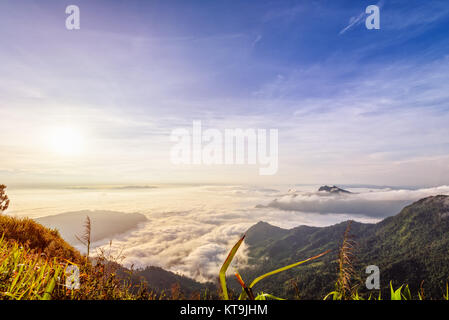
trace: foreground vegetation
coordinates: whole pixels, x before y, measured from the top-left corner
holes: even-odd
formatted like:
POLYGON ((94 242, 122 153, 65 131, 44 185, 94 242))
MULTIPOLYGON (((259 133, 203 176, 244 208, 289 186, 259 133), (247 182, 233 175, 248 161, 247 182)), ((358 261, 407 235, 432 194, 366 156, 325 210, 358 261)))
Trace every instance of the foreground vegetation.
MULTIPOLYGON (((21 219, 0 215, 0 299, 25 299, 29 300, 42 299, 102 300, 175 299, 184 298, 177 285, 167 292, 149 289, 147 285, 117 262, 117 258, 104 251, 100 251, 98 257, 91 259, 83 256, 60 237, 57 231, 48 229, 30 219, 21 219), (71 266, 78 267, 80 284, 79 288, 73 289, 71 266)), ((206 295, 202 298, 211 298, 211 295, 206 295)))

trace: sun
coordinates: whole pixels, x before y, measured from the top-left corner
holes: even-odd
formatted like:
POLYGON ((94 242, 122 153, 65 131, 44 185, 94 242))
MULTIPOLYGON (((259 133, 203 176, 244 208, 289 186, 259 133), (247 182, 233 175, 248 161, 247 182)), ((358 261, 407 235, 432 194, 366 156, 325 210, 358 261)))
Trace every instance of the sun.
POLYGON ((51 148, 55 153, 66 156, 75 155, 80 155, 83 151, 84 143, 84 139, 81 131, 75 128, 71 127, 59 127, 51 130, 50 137, 50 144, 51 148))

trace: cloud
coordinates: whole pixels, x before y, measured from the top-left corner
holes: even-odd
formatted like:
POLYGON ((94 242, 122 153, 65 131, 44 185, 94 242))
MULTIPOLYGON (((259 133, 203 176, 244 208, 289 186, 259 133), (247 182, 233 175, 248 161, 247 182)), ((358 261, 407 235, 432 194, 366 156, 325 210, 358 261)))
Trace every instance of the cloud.
POLYGON ((341 214, 360 215, 377 218, 382 218, 399 213, 401 209, 415 201, 428 196, 439 194, 444 194, 449 195, 449 186, 440 186, 442 187, 413 190, 384 190, 350 194, 328 194, 320 192, 310 193, 296 193, 285 195, 270 202, 265 206, 261 205, 258 207, 265 207, 305 212, 310 212, 322 214, 341 214))
MULTIPOLYGON (((192 213, 182 217, 182 221, 177 217, 153 220, 142 228, 113 242, 113 252, 119 252, 123 249, 126 263, 141 267, 148 265, 160 266, 172 271, 181 273, 201 281, 215 280, 220 267, 227 255, 229 249, 246 230, 252 224, 241 221, 241 216, 231 216, 227 219, 210 221, 206 214, 192 213), (237 222, 231 225, 231 221, 237 222)), ((246 259, 245 248, 242 247, 236 260, 232 264, 237 265, 246 259)))
POLYGON ((344 34, 347 30, 351 29, 353 26, 362 24, 363 20, 364 16, 365 18, 365 13, 361 12, 358 16, 351 17, 349 21, 349 24, 339 32, 339 36, 340 35, 344 34))
POLYGON ((262 35, 258 34, 255 39, 252 43, 252 44, 253 49, 260 40, 261 42, 262 36, 262 35))

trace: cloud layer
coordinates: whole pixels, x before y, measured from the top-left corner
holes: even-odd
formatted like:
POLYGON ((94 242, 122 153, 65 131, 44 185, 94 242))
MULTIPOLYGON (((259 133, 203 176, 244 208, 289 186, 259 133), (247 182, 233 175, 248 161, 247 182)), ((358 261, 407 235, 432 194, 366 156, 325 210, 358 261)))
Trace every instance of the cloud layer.
POLYGON ((320 192, 310 193, 294 193, 285 195, 270 202, 265 207, 304 212, 310 212, 322 214, 352 214, 372 217, 377 218, 382 218, 396 214, 405 206, 419 199, 429 196, 439 194, 449 194, 449 186, 440 186, 442 187, 413 190, 393 190, 389 189, 350 194, 332 194, 320 192))

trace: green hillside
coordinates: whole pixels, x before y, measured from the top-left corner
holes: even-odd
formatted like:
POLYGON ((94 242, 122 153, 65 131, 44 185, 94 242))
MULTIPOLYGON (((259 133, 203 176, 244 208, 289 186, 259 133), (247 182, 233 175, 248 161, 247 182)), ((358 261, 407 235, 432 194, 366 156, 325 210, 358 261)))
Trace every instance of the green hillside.
MULTIPOLYGON (((407 206, 397 215, 386 219, 376 224, 365 224, 352 222, 350 232, 355 244, 353 264, 355 272, 352 284, 358 286, 361 293, 365 293, 366 265, 377 265, 381 272, 381 286, 383 295, 389 295, 389 284, 391 279, 395 287, 408 283, 412 292, 417 294, 422 282, 426 298, 440 298, 449 278, 449 196, 436 196, 426 198, 407 206)), ((252 267, 241 271, 244 278, 251 279, 257 275, 315 255, 331 248, 331 253, 312 263, 265 280, 256 289, 265 290, 284 297, 308 299, 320 299, 333 290, 337 277, 338 263, 337 265, 338 251, 342 241, 347 222, 323 228, 302 226, 288 230, 275 227, 263 222, 259 222, 248 230, 246 240, 249 247, 250 263, 252 267)))

